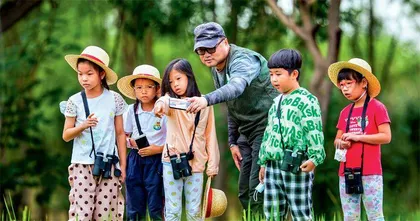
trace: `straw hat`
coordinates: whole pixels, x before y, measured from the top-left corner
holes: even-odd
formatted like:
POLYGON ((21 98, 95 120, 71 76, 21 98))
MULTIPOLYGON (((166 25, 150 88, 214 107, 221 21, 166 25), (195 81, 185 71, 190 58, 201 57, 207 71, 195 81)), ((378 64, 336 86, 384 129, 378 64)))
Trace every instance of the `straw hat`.
POLYGON ((373 75, 371 67, 367 62, 359 58, 353 58, 348 61, 337 62, 330 65, 328 69, 328 74, 330 79, 334 85, 338 87, 337 82, 338 73, 343 69, 351 69, 356 71, 360 73, 365 77, 368 82, 368 93, 371 98, 375 97, 380 93, 381 87, 379 82, 377 78, 373 75))
POLYGON ((132 74, 127 76, 123 77, 118 81, 117 86, 121 93, 125 95, 125 96, 134 100, 136 99, 136 95, 135 94, 134 89, 131 84, 132 81, 139 78, 148 79, 152 80, 156 82, 160 85, 162 81, 158 69, 150 65, 140 65, 135 68, 132 74))
POLYGON ((108 67, 109 63, 109 57, 107 53, 101 48, 96 46, 87 46, 80 55, 67 55, 66 54, 65 59, 72 68, 77 72, 77 62, 79 58, 82 58, 90 61, 96 64, 102 68, 105 71, 107 84, 110 85, 115 84, 118 78, 117 74, 111 69, 108 67))
POLYGON ((202 215, 203 219, 208 218, 220 216, 226 211, 227 205, 227 199, 225 193, 219 189, 211 188, 211 178, 209 177, 207 181, 205 191, 204 190, 205 196, 204 194, 203 200, 202 215))

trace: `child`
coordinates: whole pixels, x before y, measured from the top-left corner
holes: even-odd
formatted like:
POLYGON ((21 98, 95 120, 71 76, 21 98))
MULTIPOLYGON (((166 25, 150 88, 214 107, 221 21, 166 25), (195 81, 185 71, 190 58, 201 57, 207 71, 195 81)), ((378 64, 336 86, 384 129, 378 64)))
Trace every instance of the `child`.
POLYGON ((71 163, 69 167, 69 181, 71 188, 69 196, 70 205, 69 214, 69 220, 99 220, 108 219, 123 220, 124 208, 124 200, 121 194, 121 184, 125 178, 126 157, 125 140, 122 115, 126 109, 126 104, 121 95, 109 89, 108 85, 114 84, 118 78, 117 74, 108 67, 109 59, 108 54, 101 48, 94 46, 89 46, 79 55, 68 55, 64 57, 68 63, 78 74, 78 80, 84 90, 75 94, 68 99, 65 111, 66 118, 63 131, 63 139, 67 142, 74 139, 71 163), (118 152, 116 148, 116 141, 118 145, 118 152))
POLYGON ((325 160, 325 153, 323 145, 324 140, 320 107, 317 98, 304 88, 300 87, 298 82, 301 72, 302 57, 298 51, 290 49, 282 49, 273 54, 268 61, 268 65, 272 85, 282 94, 275 98, 268 115, 268 124, 265 130, 262 144, 259 153, 260 175, 260 182, 265 184, 264 199, 264 212, 267 220, 284 220, 289 207, 291 211, 293 220, 312 220, 312 187, 314 176, 313 170, 325 160))
POLYGON ((391 139, 390 119, 385 106, 375 98, 380 92, 381 87, 379 81, 372 73, 370 65, 364 60, 358 58, 354 58, 346 62, 337 62, 329 66, 328 74, 333 84, 337 86, 345 97, 352 102, 341 111, 337 126, 338 131, 334 142, 335 146, 341 149, 347 149, 346 158, 346 162, 341 162, 339 172, 339 183, 340 195, 344 216, 344 220, 360 220, 360 201, 362 198, 366 211, 369 220, 384 220, 382 208, 383 194, 383 188, 380 145, 389 143, 391 139))
POLYGON ((173 98, 185 98, 195 96, 202 96, 197 86, 192 68, 189 62, 184 59, 175 59, 169 63, 164 74, 162 86, 162 97, 155 103, 155 114, 158 116, 166 115, 168 120, 167 140, 163 152, 163 175, 165 195, 165 220, 180 220, 182 209, 182 190, 184 189, 187 220, 202 220, 200 212, 201 199, 203 188, 203 172, 207 161, 207 176, 212 177, 218 174, 219 154, 215 125, 213 107, 208 107, 195 114, 187 114, 186 110, 169 109, 169 100, 173 98))
POLYGON ((136 101, 134 105, 130 105, 124 121, 124 129, 127 134, 131 135, 131 138, 127 137, 127 146, 132 149, 129 153, 127 159, 127 168, 126 189, 127 211, 128 220, 146 220, 146 207, 152 220, 162 220, 163 202, 163 198, 162 193, 163 189, 161 156, 162 150, 166 140, 166 117, 162 118, 156 118, 153 109, 159 94, 161 81, 159 72, 155 67, 148 65, 140 65, 134 69, 133 74, 120 79, 117 85, 122 94, 136 101), (145 144, 142 146, 138 146, 135 140, 137 137, 137 142, 141 141, 140 135, 145 135, 144 140, 145 144))

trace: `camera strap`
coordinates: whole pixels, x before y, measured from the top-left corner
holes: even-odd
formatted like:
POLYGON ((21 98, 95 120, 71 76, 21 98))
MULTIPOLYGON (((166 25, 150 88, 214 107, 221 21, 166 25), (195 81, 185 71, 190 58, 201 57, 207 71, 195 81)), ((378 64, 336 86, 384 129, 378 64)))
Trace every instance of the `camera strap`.
MULTIPOLYGON (((82 98, 85 111, 86 119, 87 119, 90 114, 89 108, 87 100, 86 94, 84 90, 82 90, 81 93, 82 98)), ((89 156, 90 158, 93 152, 95 157, 96 157, 96 154, 94 141, 93 136, 93 132, 91 127, 89 127, 91 136, 92 144, 92 149, 89 156)))
MULTIPOLYGON (((195 137, 196 128, 197 128, 199 122, 200 116, 201 111, 200 111, 196 114, 194 124, 194 129, 191 142, 189 147, 189 151, 188 154, 191 155, 192 153, 193 142, 195 137)), ((167 148, 167 153, 168 157, 170 156, 168 144, 167 146, 166 144, 167 148)))
POLYGON ((141 126, 139 122, 138 116, 136 112, 138 108, 139 102, 140 101, 136 100, 136 104, 134 105, 133 106, 134 111, 134 115, 137 127, 139 134, 140 135, 144 134, 143 133, 141 129, 141 126))
POLYGON ((200 111, 196 114, 194 124, 194 129, 191 142, 189 148, 189 153, 187 154, 191 155, 192 153, 192 149, 195 136, 197 126, 199 122, 200 116, 201 111, 200 111))
POLYGON ((281 138, 282 148, 284 152, 284 147, 285 147, 282 134, 281 125, 281 103, 284 95, 281 95, 281 97, 279 101, 277 111, 277 115, 279 122, 279 131, 281 138))
MULTIPOLYGON (((370 97, 367 93, 366 97, 367 96, 364 103, 362 112, 361 121, 362 134, 364 133, 366 126, 366 114, 368 105, 370 100, 370 97)), ((350 120, 353 109, 355 105, 355 103, 353 103, 350 109, 349 114, 347 119, 346 130, 346 134, 349 130, 350 124, 350 120)), ((362 141, 362 145, 361 164, 361 172, 363 176, 363 170, 364 152, 364 144, 362 141)), ((346 162, 344 162, 344 170, 346 167, 346 162)))

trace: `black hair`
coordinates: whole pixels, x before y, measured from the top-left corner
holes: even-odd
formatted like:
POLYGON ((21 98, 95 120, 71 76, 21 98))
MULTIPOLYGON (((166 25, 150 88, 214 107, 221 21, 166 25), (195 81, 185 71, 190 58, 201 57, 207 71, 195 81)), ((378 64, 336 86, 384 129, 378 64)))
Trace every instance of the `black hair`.
POLYGON ((276 68, 282 68, 288 71, 289 75, 295 70, 299 71, 298 72, 297 81, 299 80, 300 74, 300 70, 302 63, 302 57, 299 51, 292 49, 282 49, 272 54, 269 60, 267 65, 269 69, 276 68))
MULTIPOLYGON (((98 71, 99 75, 102 72, 104 72, 104 69, 95 63, 87 59, 81 58, 80 57, 77 61, 77 63, 76 67, 77 67, 79 63, 88 63, 97 71, 98 71)), ((106 81, 106 74, 105 72, 105 76, 102 80, 101 78, 101 83, 103 87, 109 90, 109 87, 106 81)))
POLYGON ((197 96, 201 96, 201 94, 197 85, 194 74, 192 68, 190 64, 187 60, 182 58, 178 58, 171 61, 167 66, 163 77, 161 89, 162 93, 161 93, 163 97, 168 92, 170 97, 179 97, 172 89, 169 82, 170 82, 169 77, 171 71, 174 70, 178 71, 186 75, 188 79, 188 83, 186 92, 186 96, 189 97, 197 96))
POLYGON ((352 69, 345 68, 340 70, 338 75, 337 78, 337 83, 338 83, 343 80, 354 80, 358 83, 359 83, 363 80, 364 76, 360 73, 352 69))

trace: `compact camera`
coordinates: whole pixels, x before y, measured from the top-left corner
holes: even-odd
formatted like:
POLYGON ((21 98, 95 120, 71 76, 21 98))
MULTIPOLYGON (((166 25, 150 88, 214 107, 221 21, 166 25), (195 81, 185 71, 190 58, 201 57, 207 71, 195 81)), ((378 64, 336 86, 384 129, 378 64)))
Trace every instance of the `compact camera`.
POLYGON ((281 164, 280 169, 287 172, 292 172, 293 174, 297 174, 300 170, 300 166, 305 158, 305 155, 303 151, 300 151, 300 150, 295 153, 292 149, 286 148, 284 153, 283 160, 281 164))
POLYGON ((150 146, 150 145, 145 134, 142 134, 141 136, 135 139, 135 141, 137 145, 138 149, 142 149, 142 148, 150 146))
POLYGON ((192 175, 192 169, 188 161, 187 153, 181 153, 179 158, 177 154, 171 155, 170 156, 170 160, 173 171, 174 180, 175 179, 177 180, 183 177, 187 177, 192 175))
MULTIPOLYGON (((102 175, 104 179, 109 179, 112 177, 111 173, 112 165, 116 165, 119 161, 118 157, 114 155, 107 154, 105 158, 104 159, 104 155, 102 152, 98 152, 96 155, 92 174, 95 176, 100 176, 102 175)), ((114 176, 119 177, 121 176, 121 171, 115 167, 114 168, 114 176)))
POLYGON ((362 176, 362 172, 361 168, 357 167, 358 168, 346 168, 344 169, 345 183, 345 188, 346 194, 363 194, 362 176))
POLYGON ((190 104, 191 103, 184 99, 170 98, 169 99, 169 107, 172 108, 177 109, 186 110, 190 104))

